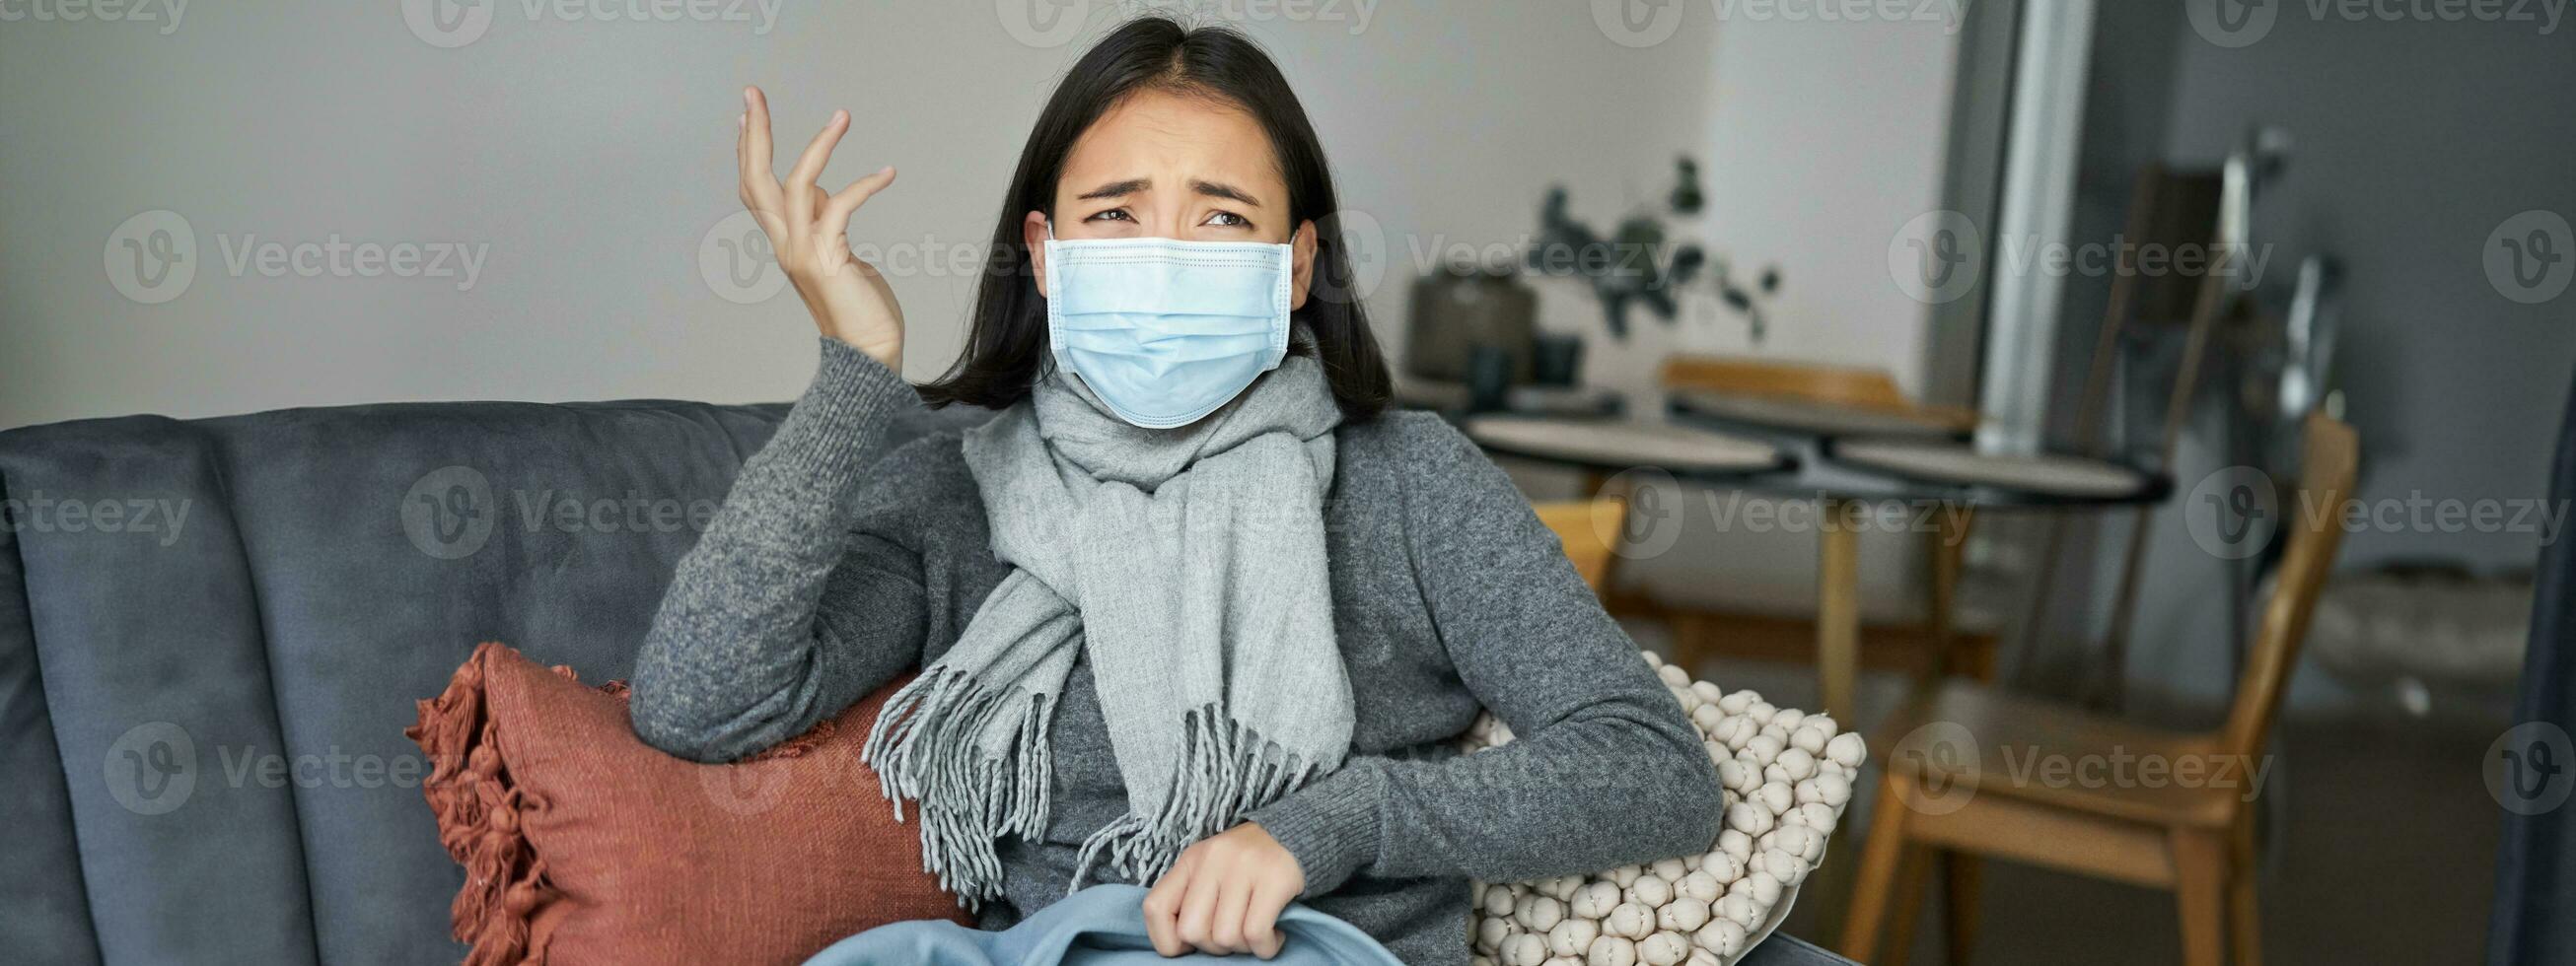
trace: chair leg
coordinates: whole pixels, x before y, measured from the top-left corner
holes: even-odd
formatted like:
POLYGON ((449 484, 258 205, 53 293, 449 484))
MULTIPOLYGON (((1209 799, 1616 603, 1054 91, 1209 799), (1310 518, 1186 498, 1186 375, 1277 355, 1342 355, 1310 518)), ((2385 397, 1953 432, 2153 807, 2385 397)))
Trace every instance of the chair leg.
POLYGON ((1964 966, 1970 961, 1977 938, 1979 891, 1982 860, 1977 855, 1955 850, 1943 850, 1940 859, 1945 880, 1943 901, 1945 917, 1946 966, 1964 966))
POLYGON ((1920 920, 1925 890, 1937 859, 1937 851, 1929 847, 1908 844, 1900 857, 1898 878, 1894 888, 1891 915, 1884 942, 1884 950, 1874 966, 1905 966, 1913 949, 1915 930, 1920 920))
POLYGON ((2254 831, 2253 812, 2249 809, 2238 821, 2231 835, 2229 879, 2230 901, 2230 932, 2235 966, 2260 966, 2262 957, 2259 902, 2257 892, 2258 863, 2254 831))
POLYGON ((1861 962, 1876 962, 1881 928, 1897 878, 1904 845, 1906 807, 1902 792, 1907 779, 1891 772, 1883 779, 1881 791, 1876 798, 1857 871, 1852 901, 1846 917, 1840 951, 1844 957, 1861 962))
POLYGON ((2177 873, 2175 890, 2182 934, 2183 963, 2187 966, 2223 966, 2225 954, 2225 915, 2228 881, 2228 847, 2221 833, 2192 830, 2175 830, 2168 838, 2177 873))
POLYGON ((1699 666, 1706 657, 1706 637, 1701 619, 1697 615, 1680 613, 1667 613, 1666 625, 1672 641, 1673 663, 1681 666, 1695 678, 1703 674, 1699 666))
POLYGON ((1997 654, 1998 644, 1996 635, 1986 634, 1978 637, 1976 643, 1970 647, 1968 659, 1970 663, 1969 676, 1981 683, 1991 685, 1996 683, 1998 660, 1997 654))

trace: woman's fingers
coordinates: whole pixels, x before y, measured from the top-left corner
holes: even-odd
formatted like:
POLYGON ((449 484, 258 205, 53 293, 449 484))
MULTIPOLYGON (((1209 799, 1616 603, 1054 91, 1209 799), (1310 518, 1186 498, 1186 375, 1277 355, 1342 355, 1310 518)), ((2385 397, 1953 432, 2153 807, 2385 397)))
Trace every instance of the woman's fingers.
POLYGON ((1191 947, 1181 938, 1178 917, 1190 883, 1191 857, 1186 852, 1155 884, 1142 902, 1142 912, 1151 942, 1158 954, 1168 957, 1178 956, 1191 951, 1191 947))
POLYGON ((811 219, 814 213, 810 206, 801 211, 796 210, 818 193, 817 181, 838 141, 847 130, 848 116, 845 110, 837 110, 806 147, 783 183, 791 203, 790 216, 802 219, 811 219))
POLYGON ((1224 870, 1210 868, 1203 860, 1195 869, 1182 900, 1178 917, 1179 935, 1182 942, 1200 951, 1220 954, 1227 951, 1215 939, 1215 918, 1222 885, 1225 878, 1224 870))
POLYGON ((1160 955, 1175 956, 1194 951, 1216 955, 1251 953, 1264 959, 1276 957, 1284 947, 1284 938, 1276 928, 1278 916, 1303 886, 1301 876, 1283 874, 1252 854, 1228 845, 1228 841, 1208 840, 1187 848, 1144 898, 1142 911, 1151 941, 1160 955))
POLYGON ((746 206, 755 212, 780 213, 781 191, 773 170, 770 137, 770 121, 765 98, 756 86, 745 89, 745 108, 740 158, 742 190, 746 206))
POLYGON ((1214 889, 1217 895, 1213 905, 1210 939, 1220 952, 1231 954, 1251 951, 1252 947, 1246 940, 1248 912, 1254 892, 1254 885, 1246 875, 1237 872, 1219 877, 1214 889))
POLYGON ((806 146, 784 180, 773 177, 771 127, 765 93, 755 86, 744 89, 745 109, 738 121, 738 163, 741 169, 741 200, 779 246, 812 253, 822 268, 838 263, 847 243, 839 242, 858 208, 895 179, 891 165, 858 180, 836 194, 826 194, 816 183, 852 122, 847 110, 837 110, 806 146))
POLYGON ((859 179, 827 199, 815 219, 817 224, 826 230, 837 229, 846 231, 848 223, 858 209, 876 193, 893 183, 897 173, 891 165, 859 179))
POLYGON ((1276 928, 1277 919, 1286 904, 1294 898, 1294 890, 1284 881, 1266 879, 1252 891, 1244 921, 1244 939, 1249 951, 1264 960, 1276 957, 1284 946, 1284 939, 1276 928))
POLYGON ((753 198, 750 188, 748 152, 748 109, 737 117, 737 136, 738 196, 747 209, 751 206, 753 198))
MULTIPOLYGON (((883 169, 833 196, 816 183, 852 121, 848 111, 837 111, 802 150, 784 182, 774 175, 771 115, 765 94, 757 86, 744 88, 737 140, 740 196, 745 207, 768 238, 778 262, 824 336, 839 339, 891 366, 899 366, 904 322, 894 293, 882 275, 856 257, 846 237, 857 206, 893 179, 892 168, 883 169)), ((1164 941, 1178 942, 1176 928, 1164 941)))

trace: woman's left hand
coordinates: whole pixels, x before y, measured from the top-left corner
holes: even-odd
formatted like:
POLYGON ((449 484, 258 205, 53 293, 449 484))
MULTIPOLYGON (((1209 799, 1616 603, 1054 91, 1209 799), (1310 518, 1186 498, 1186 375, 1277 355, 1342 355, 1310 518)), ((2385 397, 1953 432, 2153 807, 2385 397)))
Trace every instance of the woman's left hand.
POLYGON ((1166 958, 1193 952, 1220 955, 1248 952, 1267 960, 1279 954, 1283 940, 1275 927, 1278 915, 1305 887, 1305 874, 1294 856, 1256 823, 1246 822, 1187 847, 1150 890, 1143 902, 1144 919, 1154 948, 1166 958))

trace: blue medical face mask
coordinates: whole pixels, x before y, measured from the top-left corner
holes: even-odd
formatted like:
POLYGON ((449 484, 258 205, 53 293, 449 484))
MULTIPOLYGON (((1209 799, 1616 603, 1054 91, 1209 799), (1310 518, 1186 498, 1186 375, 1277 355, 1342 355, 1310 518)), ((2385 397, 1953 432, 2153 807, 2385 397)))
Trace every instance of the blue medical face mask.
POLYGON ((1158 238, 1055 240, 1051 227, 1045 246, 1049 340, 1055 365, 1074 373, 1115 416, 1143 428, 1168 428, 1192 423, 1232 400, 1262 373, 1279 366, 1289 344, 1292 258, 1291 244, 1186 241, 1158 238))

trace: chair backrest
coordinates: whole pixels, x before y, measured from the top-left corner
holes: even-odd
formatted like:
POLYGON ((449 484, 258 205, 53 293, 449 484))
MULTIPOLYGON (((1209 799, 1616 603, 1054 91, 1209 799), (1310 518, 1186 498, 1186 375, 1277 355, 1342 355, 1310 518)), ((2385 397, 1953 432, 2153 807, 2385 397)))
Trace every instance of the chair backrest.
POLYGON ((1973 428, 1977 417, 1973 410, 1919 405, 1905 397, 1890 374, 1881 369, 1816 363, 1712 355, 1674 354, 1663 360, 1658 379, 1663 388, 1712 391, 1737 395, 1774 397, 1934 419, 1961 429, 1973 428))
MULTIPOLYGON (((2206 262, 2191 269, 2149 274, 2140 269, 2114 272, 2094 353, 2080 397, 2075 426, 2077 449, 2100 456, 2103 449, 2117 361, 2128 328, 2184 326, 2187 331, 2182 359, 2169 389, 2165 420, 2156 429, 2155 466, 2170 466, 2173 450, 2197 388, 2205 347, 2237 283, 2233 267, 2206 262)), ((2160 163, 2148 163, 2136 178, 2121 241, 2137 250, 2224 252, 2228 243, 2245 241, 2226 237, 2228 191, 2221 170, 2175 171, 2160 163)))
POLYGON ((2300 485, 2295 500, 2284 501, 2277 511, 2289 540, 2264 607, 2257 636, 2238 682, 2236 696, 2222 735, 2223 751, 2243 755, 2259 754, 2286 689, 2322 586, 2330 573, 2345 529, 2344 509, 2355 485, 2359 452, 2357 435, 2350 425, 2319 412, 2310 414, 2305 423, 2300 485))
POLYGON ((1781 396, 1869 408, 1902 408, 1910 405, 1887 372, 1872 368, 1708 355, 1676 354, 1665 358, 1659 376, 1666 387, 1710 390, 1750 395, 1781 396))
POLYGON ((1613 564, 1615 544, 1624 527, 1627 510, 1627 502, 1619 497, 1589 500, 1542 503, 1533 507, 1543 523, 1555 533, 1578 573, 1597 595, 1603 590, 1613 564))

